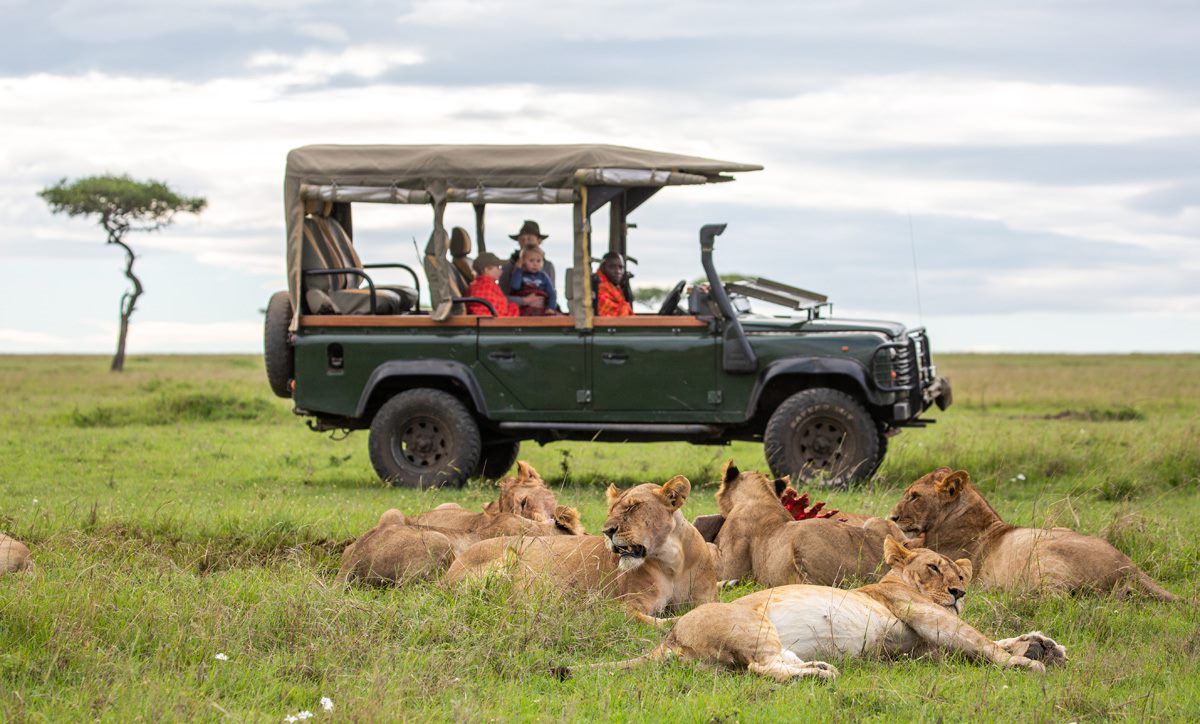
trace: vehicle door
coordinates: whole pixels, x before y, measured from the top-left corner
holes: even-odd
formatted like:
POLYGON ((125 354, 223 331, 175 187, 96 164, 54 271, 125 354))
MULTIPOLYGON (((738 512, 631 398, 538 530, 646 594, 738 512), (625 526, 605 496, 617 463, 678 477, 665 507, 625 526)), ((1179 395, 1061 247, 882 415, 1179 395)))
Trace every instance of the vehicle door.
POLYGON ((630 421, 676 421, 705 420, 720 401, 716 380, 718 340, 707 325, 694 317, 646 315, 620 318, 595 317, 590 357, 592 374, 591 401, 593 410, 630 413, 619 418, 630 421))
POLYGON ((575 329, 571 316, 481 319, 477 337, 479 365, 498 383, 496 399, 491 402, 492 412, 511 419, 536 418, 536 413, 544 411, 556 412, 582 409, 586 404, 586 339, 575 329))

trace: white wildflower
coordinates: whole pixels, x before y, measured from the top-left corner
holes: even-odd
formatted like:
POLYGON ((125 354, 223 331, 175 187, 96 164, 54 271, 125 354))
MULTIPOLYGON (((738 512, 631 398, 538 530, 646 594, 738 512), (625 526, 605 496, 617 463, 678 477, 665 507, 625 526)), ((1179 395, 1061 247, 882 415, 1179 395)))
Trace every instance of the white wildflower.
POLYGON ((1026 476, 1022 473, 1018 473, 1016 477, 1016 479, 1020 481, 1024 481, 1026 480, 1026 476))
POLYGON ((289 715, 284 718, 284 722, 286 722, 290 724, 299 721, 295 715, 289 715))
POLYGON ((313 716, 312 712, 308 711, 309 710, 305 710, 300 712, 296 715, 298 720, 304 720, 312 717, 313 716))
POLYGON ((32 504, 35 505, 39 504, 39 500, 37 498, 33 498, 32 500, 32 504))
POLYGON ((224 653, 218 653, 213 657, 217 660, 222 661, 228 661, 229 657, 224 653))
POLYGON ((326 712, 334 710, 334 705, 332 701, 329 697, 321 697, 320 702, 319 702, 321 706, 326 712))

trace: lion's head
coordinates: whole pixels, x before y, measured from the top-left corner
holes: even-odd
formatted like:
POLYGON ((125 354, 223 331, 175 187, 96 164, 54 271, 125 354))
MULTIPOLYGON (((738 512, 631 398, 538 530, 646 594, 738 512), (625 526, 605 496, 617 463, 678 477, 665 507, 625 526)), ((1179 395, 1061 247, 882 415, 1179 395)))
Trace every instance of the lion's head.
POLYGON ((946 514, 958 503, 962 491, 970 481, 968 473, 962 470, 954 471, 947 467, 941 467, 922 477, 909 486, 891 512, 890 519, 898 525, 905 534, 911 537, 925 533, 943 519, 946 514))
POLYGON ((518 461, 516 475, 501 480, 499 484, 500 492, 499 499, 487 505, 484 510, 490 513, 505 512, 512 513, 535 521, 554 522, 557 503, 556 498, 552 490, 546 486, 537 471, 525 461, 518 461))
POLYGON ((606 548, 620 556, 619 567, 624 571, 635 569, 661 549, 676 526, 675 516, 690 494, 690 480, 679 474, 662 485, 644 484, 622 491, 611 485, 606 489, 610 508, 603 529, 606 548))
POLYGON ((891 568, 883 580, 900 580, 937 604, 958 613, 962 611, 962 601, 973 572, 972 563, 967 559, 954 560, 925 548, 908 548, 890 536, 884 540, 884 560, 891 568))
POLYGON ((750 500, 758 500, 779 502, 779 497, 789 485, 788 478, 773 479, 762 473, 753 471, 741 472, 732 460, 727 461, 722 471, 722 481, 715 497, 721 514, 727 516, 738 503, 750 500))

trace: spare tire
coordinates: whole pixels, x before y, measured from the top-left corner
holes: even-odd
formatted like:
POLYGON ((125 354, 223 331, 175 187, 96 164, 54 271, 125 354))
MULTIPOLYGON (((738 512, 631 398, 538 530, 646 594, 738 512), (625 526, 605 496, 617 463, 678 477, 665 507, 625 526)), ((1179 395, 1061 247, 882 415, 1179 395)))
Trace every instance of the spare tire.
POLYGON ((294 313, 288 291, 279 291, 272 295, 267 306, 264 327, 264 359, 268 381, 273 392, 279 397, 291 398, 290 382, 294 377, 294 358, 289 327, 294 313))

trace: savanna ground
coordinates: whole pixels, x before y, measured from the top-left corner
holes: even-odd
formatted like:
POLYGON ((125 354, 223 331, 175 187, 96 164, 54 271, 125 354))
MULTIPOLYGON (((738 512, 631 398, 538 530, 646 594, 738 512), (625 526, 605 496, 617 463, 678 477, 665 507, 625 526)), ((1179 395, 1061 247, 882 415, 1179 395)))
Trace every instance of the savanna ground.
MULTIPOLYGON (((368 465, 363 432, 340 442, 309 432, 284 401, 271 397, 257 357, 132 357, 123 375, 109 373, 101 357, 0 357, 5 402, 0 414, 0 529, 30 544, 37 572, 0 578, 0 721, 170 719, 279 720, 307 709, 318 719, 752 720, 967 719, 1071 720, 1200 718, 1200 588, 1200 356, 941 356, 936 362, 955 381, 956 403, 933 427, 901 433, 875 480, 859 489, 822 496, 843 509, 884 514, 908 482, 939 464, 966 468, 1003 516, 1022 525, 1064 525, 1108 538, 1183 600, 1175 606, 1101 598, 1027 597, 972 591, 964 617, 995 638, 1041 628, 1069 648, 1070 663, 1043 676, 976 665, 956 656, 893 662, 836 662, 843 676, 833 684, 777 682, 679 664, 619 673, 581 673, 563 683, 544 674, 548 665, 623 658, 645 652, 662 633, 625 620, 616 604, 577 597, 509 597, 502 583, 456 591, 435 583, 399 589, 340 589, 331 584, 341 548, 391 506, 413 513, 453 499, 473 508, 494 496, 490 483, 474 482, 464 490, 414 491, 383 488, 368 465), (330 714, 317 704, 324 695, 335 704, 330 714)), ((720 462, 732 456, 743 469, 765 468, 760 446, 558 444, 521 450, 596 533, 604 517, 603 483, 624 486, 685 473, 696 485, 684 511, 690 517, 712 511, 720 462)))

